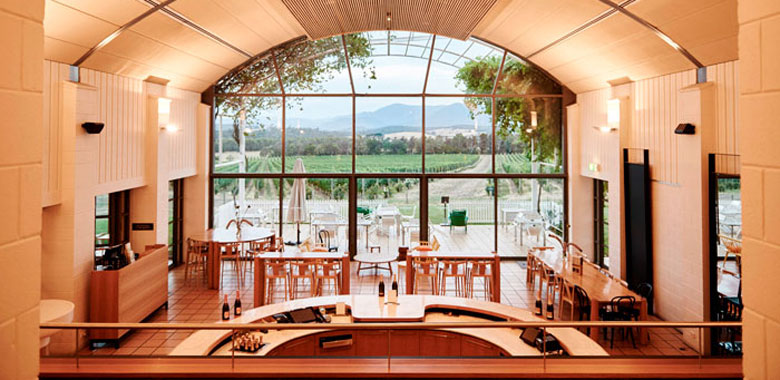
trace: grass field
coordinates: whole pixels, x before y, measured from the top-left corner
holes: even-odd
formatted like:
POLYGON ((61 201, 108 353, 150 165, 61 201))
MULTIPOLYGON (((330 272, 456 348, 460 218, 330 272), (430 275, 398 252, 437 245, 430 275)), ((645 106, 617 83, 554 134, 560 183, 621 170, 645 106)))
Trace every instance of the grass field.
MULTIPOLYGON (((389 154, 387 155, 356 155, 356 171, 363 173, 421 173, 422 161, 421 154, 389 154)), ((313 156, 287 157, 285 161, 286 172, 292 172, 294 164, 297 158, 302 158, 307 173, 350 173, 352 164, 351 157, 347 155, 336 155, 332 156, 313 156)), ((426 158, 426 171, 436 173, 457 171, 473 165, 478 161, 479 156, 475 154, 428 154, 426 158)), ((275 157, 261 158, 257 157, 248 158, 246 173, 279 173, 281 168, 281 157, 275 157)), ((221 173, 236 173, 239 169, 239 163, 218 167, 214 172, 221 173)))

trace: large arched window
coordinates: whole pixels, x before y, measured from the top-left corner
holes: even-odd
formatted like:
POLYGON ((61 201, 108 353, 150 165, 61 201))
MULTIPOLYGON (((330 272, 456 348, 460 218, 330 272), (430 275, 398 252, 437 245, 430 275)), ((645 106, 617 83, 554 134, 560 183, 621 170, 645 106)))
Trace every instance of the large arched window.
POLYGON ((497 250, 504 255, 525 252, 524 246, 536 244, 533 234, 542 223, 553 232, 563 235, 565 222, 562 103, 562 87, 542 71, 504 50, 474 38, 464 41, 417 32, 381 31, 337 36, 315 41, 300 39, 270 50, 221 78, 215 85, 213 149, 213 224, 221 227, 234 217, 236 202, 247 216, 278 230, 289 240, 295 240, 300 226, 302 240, 322 229, 330 230, 341 249, 359 252, 374 244, 391 251, 434 234, 445 248, 463 250, 497 250), (306 216, 293 218, 288 208, 295 179, 306 179, 306 216), (461 209, 468 214, 468 221, 452 220, 461 209), (294 171, 296 161, 303 163, 304 173, 294 171))

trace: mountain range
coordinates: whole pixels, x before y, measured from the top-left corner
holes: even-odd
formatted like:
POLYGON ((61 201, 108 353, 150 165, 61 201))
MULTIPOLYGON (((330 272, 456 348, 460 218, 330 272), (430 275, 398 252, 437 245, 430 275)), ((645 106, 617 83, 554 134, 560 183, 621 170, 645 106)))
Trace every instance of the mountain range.
MULTIPOLYGON (((422 106, 395 103, 372 111, 356 113, 356 129, 358 133, 363 134, 380 133, 384 134, 398 132, 419 130, 422 117, 422 106)), ((468 108, 460 101, 447 105, 426 106, 426 129, 430 130, 444 128, 461 128, 472 129, 475 121, 471 118, 468 108)), ((318 129, 324 131, 344 131, 346 126, 352 125, 352 114, 320 118, 303 118, 287 117, 287 129, 300 127, 304 129, 318 129)), ((489 115, 479 115, 477 118, 479 131, 489 131, 491 127, 491 119, 489 115)), ((225 123, 223 129, 232 128, 232 124, 225 123)))

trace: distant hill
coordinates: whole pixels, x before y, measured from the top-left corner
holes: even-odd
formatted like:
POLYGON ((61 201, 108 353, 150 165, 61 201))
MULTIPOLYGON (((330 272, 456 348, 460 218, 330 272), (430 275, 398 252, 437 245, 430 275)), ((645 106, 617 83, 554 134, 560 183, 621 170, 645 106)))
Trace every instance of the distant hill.
MULTIPOLYGON (((381 133, 385 134, 419 129, 422 117, 421 106, 399 104, 395 103, 370 112, 360 112, 356 114, 356 128, 358 133, 381 133)), ((436 106, 428 106, 426 110, 426 128, 431 129, 455 127, 468 127, 473 128, 474 120, 470 117, 469 112, 463 103, 453 103, 448 105, 436 106)), ((351 124, 352 115, 343 115, 324 119, 288 119, 288 123, 297 126, 299 121, 302 128, 308 128, 326 130, 342 130, 351 124)), ((479 115, 478 120, 480 130, 490 130, 491 118, 486 115, 479 115)))
MULTIPOLYGON (((386 134, 409 131, 419 130, 422 116, 421 106, 395 103, 369 112, 360 112, 356 114, 356 124, 357 132, 361 134, 372 134, 377 133, 386 134)), ((468 110, 462 102, 454 102, 448 105, 428 106, 426 114, 426 129, 431 130, 443 128, 449 128, 472 129, 475 121, 471 118, 468 110)), ((342 115, 333 117, 313 119, 309 118, 288 118, 287 123, 288 128, 295 128, 300 127, 306 129, 319 129, 323 131, 343 131, 351 125, 353 115, 342 115)), ((489 131, 491 127, 491 118, 487 115, 479 115, 478 120, 478 127, 481 132, 489 131)), ((232 122, 225 120, 222 129, 224 130, 232 128, 232 122)))

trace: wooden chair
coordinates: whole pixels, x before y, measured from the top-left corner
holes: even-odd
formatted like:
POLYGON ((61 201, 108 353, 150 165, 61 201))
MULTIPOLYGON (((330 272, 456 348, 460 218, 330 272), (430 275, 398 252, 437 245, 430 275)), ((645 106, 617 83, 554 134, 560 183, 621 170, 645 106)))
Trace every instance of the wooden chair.
POLYGON ((413 257, 412 262, 414 269, 415 279, 413 293, 418 295, 420 281, 431 281, 431 286, 432 294, 437 295, 438 291, 439 278, 438 263, 434 258, 424 257, 413 257))
POLYGON ((206 263, 208 255, 209 243, 188 238, 187 237, 186 244, 185 273, 185 283, 189 277, 200 270, 203 272, 203 281, 205 284, 206 278, 206 263))
POLYGON ((296 260, 290 262, 289 266, 290 288, 290 299, 296 299, 299 292, 299 283, 308 280, 309 287, 308 292, 310 297, 313 297, 315 293, 315 272, 314 263, 309 260, 296 260))
POLYGON ((725 270, 726 269, 727 261, 730 255, 734 255, 737 268, 737 273, 741 274, 741 263, 742 241, 725 235, 720 234, 719 236, 721 243, 725 248, 726 250, 721 267, 725 270))
POLYGON ((558 286, 560 290, 559 299, 559 318, 562 319, 564 307, 564 305, 568 303, 571 307, 571 314, 570 318, 574 318, 573 317, 575 307, 574 286, 563 278, 559 276, 555 278, 558 283, 558 286))
POLYGON ((547 319, 554 319, 554 308, 556 292, 556 276, 554 270, 550 267, 543 263, 539 266, 541 267, 540 274, 541 274, 540 287, 546 284, 546 312, 545 314, 547 319))
POLYGON ((249 242, 249 246, 246 252, 246 257, 248 261, 247 270, 250 273, 254 273, 254 260, 257 256, 269 251, 272 244, 272 238, 268 238, 249 242))
POLYGON ((475 279, 481 278, 485 287, 483 287, 485 299, 489 301, 493 299, 491 297, 494 287, 492 269, 494 263, 490 260, 472 260, 470 264, 468 279, 469 284, 467 290, 469 298, 474 298, 474 287, 475 279))
MULTIPOLYGON (((578 320, 580 321, 584 320, 586 321, 591 319, 590 312, 591 314, 591 302, 587 293, 584 289, 579 286, 575 285, 573 287, 574 298, 574 302, 571 313, 571 320, 578 320), (575 319, 575 311, 577 314, 577 318, 575 319)), ((586 334, 590 335, 590 327, 588 327, 586 333, 586 334)))
POLYGON ((324 287, 326 283, 332 281, 335 295, 340 294, 341 286, 341 271, 340 260, 317 260, 315 263, 315 295, 323 295, 324 291, 324 287))
POLYGON ((282 302, 289 300, 291 296, 289 281, 288 263, 284 260, 266 260, 266 304, 271 304, 275 293, 275 287, 278 281, 283 282, 284 290, 282 302))
POLYGON ((223 283, 225 264, 227 261, 233 262, 237 278, 237 286, 240 288, 243 283, 243 272, 242 268, 243 264, 241 259, 242 243, 223 243, 218 245, 220 254, 220 259, 222 262, 220 280, 223 283))
POLYGON ((447 295, 447 279, 454 279, 455 293, 456 297, 466 297, 468 293, 467 288, 468 262, 465 260, 450 260, 447 259, 439 261, 440 272, 439 277, 440 288, 439 295, 447 295))

